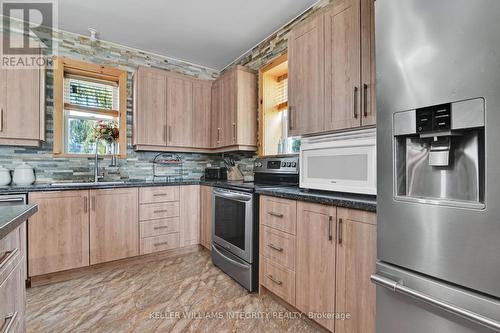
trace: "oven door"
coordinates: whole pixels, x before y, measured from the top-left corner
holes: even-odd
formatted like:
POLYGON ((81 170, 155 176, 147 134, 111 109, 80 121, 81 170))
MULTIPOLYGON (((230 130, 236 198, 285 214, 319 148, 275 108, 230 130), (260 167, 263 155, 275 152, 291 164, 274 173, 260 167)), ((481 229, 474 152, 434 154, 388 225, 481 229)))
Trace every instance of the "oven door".
POLYGON ((213 192, 213 217, 212 238, 213 242, 242 259, 249 263, 253 263, 253 195, 248 193, 243 193, 215 188, 213 192))
POLYGON ((336 137, 329 139, 327 137, 319 140, 313 139, 309 142, 306 141, 301 149, 300 164, 300 187, 321 190, 376 195, 376 144, 375 137, 349 138, 344 139, 336 137))

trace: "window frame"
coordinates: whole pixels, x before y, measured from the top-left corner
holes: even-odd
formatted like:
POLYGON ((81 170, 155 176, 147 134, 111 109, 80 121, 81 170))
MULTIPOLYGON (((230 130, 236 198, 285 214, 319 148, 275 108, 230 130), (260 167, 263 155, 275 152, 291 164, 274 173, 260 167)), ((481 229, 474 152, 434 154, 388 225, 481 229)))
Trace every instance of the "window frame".
MULTIPOLYGON (((61 57, 57 57, 54 61, 54 75, 53 84, 54 106, 54 131, 53 154, 58 157, 78 157, 82 158, 95 156, 92 154, 80 154, 66 153, 64 140, 65 132, 65 124, 66 118, 64 114, 65 107, 64 98, 64 78, 66 74, 92 79, 115 82, 118 86, 118 94, 119 98, 118 105, 118 125, 120 133, 118 144, 119 150, 116 156, 120 158, 126 158, 127 154, 127 72, 119 69, 61 57)), ((112 112, 116 115, 114 111, 104 109, 98 114, 108 115, 112 112)), ((82 107, 78 110, 85 111, 86 107, 82 107)))

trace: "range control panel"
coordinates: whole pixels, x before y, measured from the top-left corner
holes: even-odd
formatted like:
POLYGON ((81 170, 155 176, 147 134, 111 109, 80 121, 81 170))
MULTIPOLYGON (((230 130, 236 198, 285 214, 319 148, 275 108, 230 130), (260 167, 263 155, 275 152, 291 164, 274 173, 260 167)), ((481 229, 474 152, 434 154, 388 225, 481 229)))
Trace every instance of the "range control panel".
POLYGON ((288 156, 270 157, 256 159, 254 165, 254 172, 258 172, 273 173, 273 172, 280 173, 291 173, 298 174, 299 166, 299 156, 295 155, 288 156))

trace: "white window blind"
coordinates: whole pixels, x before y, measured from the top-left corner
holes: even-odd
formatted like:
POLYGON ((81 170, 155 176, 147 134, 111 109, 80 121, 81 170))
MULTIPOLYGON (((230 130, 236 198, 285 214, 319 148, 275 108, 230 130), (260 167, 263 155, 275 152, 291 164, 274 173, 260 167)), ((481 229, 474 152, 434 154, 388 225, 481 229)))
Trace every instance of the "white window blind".
POLYGON ((64 80, 64 100, 65 104, 74 107, 91 108, 107 110, 118 110, 118 86, 113 82, 101 81, 67 75, 64 80))
POLYGON ((277 78, 277 86, 275 98, 275 107, 280 111, 286 109, 288 106, 288 79, 287 74, 285 74, 277 78))

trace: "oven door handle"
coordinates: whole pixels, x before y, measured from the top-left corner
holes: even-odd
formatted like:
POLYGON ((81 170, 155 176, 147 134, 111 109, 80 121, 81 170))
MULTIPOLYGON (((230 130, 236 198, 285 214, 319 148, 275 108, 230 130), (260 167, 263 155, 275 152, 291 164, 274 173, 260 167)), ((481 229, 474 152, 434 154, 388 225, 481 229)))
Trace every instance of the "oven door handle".
POLYGON ((213 242, 212 244, 212 248, 214 251, 225 259, 237 266, 241 268, 248 269, 248 266, 245 265, 238 262, 233 259, 232 259, 225 255, 217 249, 217 247, 213 242))
POLYGON ((214 195, 218 197, 220 197, 232 200, 242 201, 243 202, 247 202, 252 200, 252 196, 250 195, 245 195, 241 194, 224 192, 214 191, 214 195))

